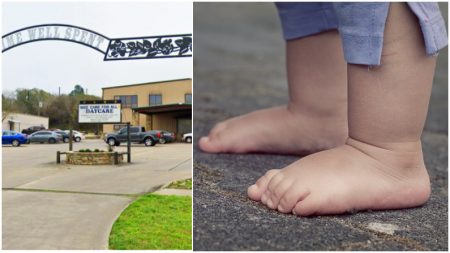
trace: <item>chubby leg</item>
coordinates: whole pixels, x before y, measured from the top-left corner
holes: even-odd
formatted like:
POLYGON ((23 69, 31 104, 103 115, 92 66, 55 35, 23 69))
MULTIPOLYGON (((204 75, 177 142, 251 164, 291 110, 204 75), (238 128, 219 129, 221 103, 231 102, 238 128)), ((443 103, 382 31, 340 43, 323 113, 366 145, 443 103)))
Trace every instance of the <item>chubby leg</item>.
POLYGON ((334 147, 343 144, 347 136, 347 112, 346 65, 343 58, 339 36, 336 30, 333 30, 308 37, 287 42, 287 60, 289 91, 289 101, 288 105, 256 111, 218 123, 210 132, 208 136, 201 138, 199 144, 201 149, 206 152, 216 153, 221 152, 241 153, 254 152, 264 152, 288 154, 306 154, 334 147))
POLYGON ((424 163, 420 139, 426 116, 434 72, 436 57, 426 56, 421 32, 416 18, 404 3, 391 3, 386 25, 381 66, 370 68, 360 65, 348 64, 349 98, 349 137, 344 145, 308 156, 275 173, 266 176, 262 183, 251 186, 247 191, 251 199, 260 200, 270 208, 277 209, 281 212, 291 212, 304 216, 315 214, 336 214, 354 210, 407 208, 422 205, 428 200, 430 192, 430 182, 424 163))

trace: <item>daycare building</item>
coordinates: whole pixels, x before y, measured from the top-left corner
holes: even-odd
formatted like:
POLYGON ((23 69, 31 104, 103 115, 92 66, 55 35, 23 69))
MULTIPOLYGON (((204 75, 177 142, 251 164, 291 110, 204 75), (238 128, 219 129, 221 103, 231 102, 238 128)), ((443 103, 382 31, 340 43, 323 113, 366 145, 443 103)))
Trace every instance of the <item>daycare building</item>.
POLYGON ((131 125, 138 125, 143 126, 148 130, 164 130, 172 132, 176 134, 178 141, 184 133, 192 133, 192 79, 180 79, 146 83, 107 87, 103 87, 103 100, 121 100, 122 108, 122 124, 103 124, 103 132, 108 133, 116 131, 125 126, 127 122, 131 122, 131 125))

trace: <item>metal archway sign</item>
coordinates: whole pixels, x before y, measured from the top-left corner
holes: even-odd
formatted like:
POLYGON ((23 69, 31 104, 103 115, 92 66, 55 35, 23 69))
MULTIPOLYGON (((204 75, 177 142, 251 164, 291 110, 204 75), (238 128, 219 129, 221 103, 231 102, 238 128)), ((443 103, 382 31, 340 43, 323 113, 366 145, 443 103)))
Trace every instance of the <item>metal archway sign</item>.
POLYGON ((91 48, 103 54, 103 61, 120 60, 151 59, 159 58, 180 57, 192 57, 192 34, 167 35, 142 37, 120 38, 110 38, 97 32, 78 26, 63 24, 41 24, 20 29, 9 33, 2 36, 2 53, 19 46, 33 42, 51 40, 67 41, 80 44, 91 48))

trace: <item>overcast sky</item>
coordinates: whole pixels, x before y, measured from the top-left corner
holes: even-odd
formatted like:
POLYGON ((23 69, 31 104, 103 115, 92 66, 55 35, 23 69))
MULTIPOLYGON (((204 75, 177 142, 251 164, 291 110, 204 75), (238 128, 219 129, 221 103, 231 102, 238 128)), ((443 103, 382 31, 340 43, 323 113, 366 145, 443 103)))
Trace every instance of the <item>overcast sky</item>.
MULTIPOLYGON (((141 60, 103 61, 103 55, 97 51, 79 44, 62 41, 40 41, 19 46, 2 53, 2 91, 12 91, 18 88, 40 88, 57 95, 59 85, 62 93, 69 93, 76 83, 88 89, 88 93, 101 96, 101 88, 112 86, 192 77, 192 57, 141 60)), ((113 3, 102 2, 94 3, 59 3, 55 2, 37 3, 24 2, 14 3, 2 3, 2 35, 29 26, 52 23, 68 24, 78 26, 92 30, 111 38, 182 34, 192 33, 192 3, 186 2, 146 3, 142 2, 136 3, 131 2, 113 3)))

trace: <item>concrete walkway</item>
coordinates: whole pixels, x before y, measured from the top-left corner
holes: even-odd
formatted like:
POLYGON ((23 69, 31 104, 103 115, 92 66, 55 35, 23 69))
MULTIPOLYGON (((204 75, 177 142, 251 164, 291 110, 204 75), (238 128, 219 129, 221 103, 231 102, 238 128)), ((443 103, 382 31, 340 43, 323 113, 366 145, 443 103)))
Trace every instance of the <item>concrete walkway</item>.
MULTIPOLYGON (((3 147, 3 239, 3 249, 107 249, 109 235, 112 225, 123 210, 139 195, 155 191, 170 182, 191 177, 191 155, 192 145, 175 143, 147 148, 142 145, 133 147, 132 164, 125 164, 118 166, 81 166, 55 165, 55 158, 56 150, 63 150, 67 148, 65 144, 53 145, 30 145, 17 148, 3 147)), ((88 140, 76 144, 75 150, 82 148, 104 148, 104 143, 97 140, 88 140)), ((118 147, 119 151, 126 147, 118 147)))
POLYGON ((160 190, 159 190, 154 193, 154 194, 165 195, 170 195, 187 196, 192 196, 192 190, 180 189, 173 189, 165 188, 160 190))
POLYGON ((115 220, 122 211, 134 198, 127 197, 85 194, 49 192, 19 191, 3 191, 3 249, 22 249, 26 250, 37 249, 107 249, 110 230, 115 220))
MULTIPOLYGON (((431 102, 423 140, 426 163, 432 182, 432 197, 424 207, 403 210, 376 212, 363 212, 352 215, 347 215, 301 218, 275 212, 258 203, 247 199, 246 188, 255 182, 267 169, 285 167, 299 157, 255 154, 247 155, 226 154, 214 155, 202 153, 194 145, 194 250, 423 250, 448 250, 448 153, 447 124, 448 107, 447 48, 440 53, 431 102)), ((216 122, 257 109, 285 104, 287 100, 287 90, 284 57, 284 44, 275 7, 269 3, 195 3, 194 24, 195 43, 194 72, 195 86, 194 121, 195 143, 201 135, 205 135, 216 122)), ((447 11, 446 3, 441 10, 447 11)))

